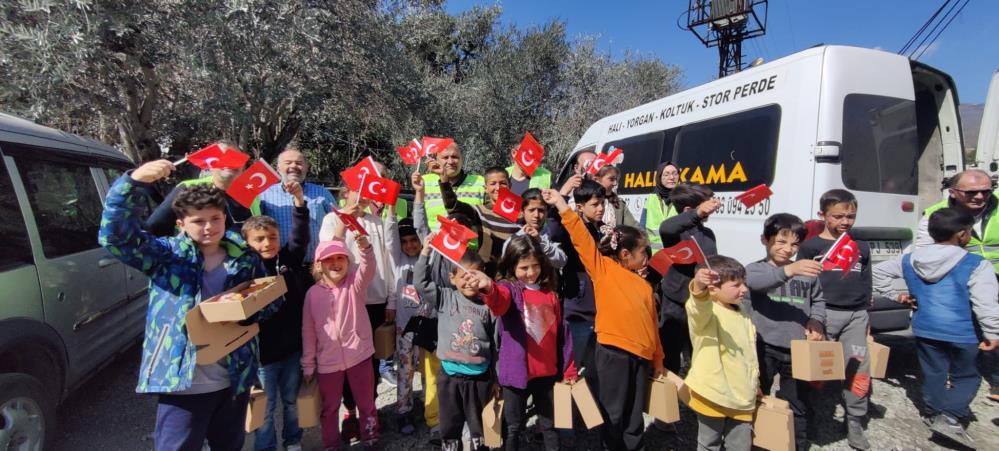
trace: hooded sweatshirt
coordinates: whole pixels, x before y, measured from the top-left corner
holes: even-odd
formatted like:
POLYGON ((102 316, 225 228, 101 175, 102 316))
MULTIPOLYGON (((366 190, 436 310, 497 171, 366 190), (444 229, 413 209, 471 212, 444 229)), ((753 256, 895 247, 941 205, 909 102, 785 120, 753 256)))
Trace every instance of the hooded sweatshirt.
MULTIPOLYGON (((985 338, 991 340, 999 339, 999 286, 992 266, 988 260, 981 259, 971 274, 967 284, 969 299, 916 299, 919 308, 914 313, 914 333, 918 336, 925 336, 927 331, 920 331, 916 321, 916 315, 922 315, 934 311, 932 303, 961 302, 969 302, 977 324, 985 338)), ((938 283, 957 267, 968 254, 966 250, 958 246, 941 244, 932 244, 917 248, 911 253, 909 258, 914 272, 920 279, 930 284, 938 283)), ((899 294, 906 293, 892 287, 892 281, 904 278, 903 255, 876 265, 873 269, 873 289, 875 293, 895 300, 899 294)), ((947 307, 948 312, 955 310, 947 307)))

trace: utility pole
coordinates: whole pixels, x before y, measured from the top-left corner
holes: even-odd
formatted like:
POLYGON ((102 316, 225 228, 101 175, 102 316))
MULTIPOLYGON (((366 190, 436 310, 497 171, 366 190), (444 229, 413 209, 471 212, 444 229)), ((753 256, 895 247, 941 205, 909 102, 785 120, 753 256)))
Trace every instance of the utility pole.
POLYGON ((765 34, 768 8, 768 0, 689 0, 687 27, 706 47, 718 46, 719 58, 719 78, 738 72, 744 68, 742 61, 742 41, 765 34))

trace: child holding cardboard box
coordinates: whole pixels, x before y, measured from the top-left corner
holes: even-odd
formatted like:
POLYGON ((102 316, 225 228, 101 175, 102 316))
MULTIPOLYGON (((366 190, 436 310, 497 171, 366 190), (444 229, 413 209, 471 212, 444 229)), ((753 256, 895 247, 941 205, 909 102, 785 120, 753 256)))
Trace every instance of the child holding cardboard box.
POLYGON ((915 249, 912 253, 881 263, 874 268, 874 287, 877 292, 899 302, 919 306, 912 314, 912 331, 916 338, 917 355, 923 374, 922 390, 926 406, 924 413, 932 431, 974 449, 974 443, 960 422, 972 416, 969 406, 977 392, 980 382, 975 360, 980 350, 991 351, 999 345, 999 306, 996 302, 999 290, 991 262, 964 249, 970 239, 976 220, 970 215, 954 208, 943 208, 931 214, 928 223, 928 232, 936 243, 915 249), (903 278, 908 286, 909 293, 898 293, 892 289, 891 281, 903 278))
POLYGON ((541 241, 528 235, 521 235, 510 240, 498 266, 498 273, 504 280, 491 284, 484 296, 485 303, 498 319, 499 353, 497 364, 498 381, 502 388, 504 405, 503 412, 507 426, 504 438, 504 448, 509 451, 522 449, 520 439, 527 419, 525 414, 529 396, 533 399, 546 451, 559 450, 559 437, 554 428, 552 391, 556 380, 574 381, 577 377, 572 357, 571 337, 563 317, 559 300, 553 291, 557 275, 541 241))
POLYGON ((374 374, 371 368, 374 351, 371 327, 364 304, 364 294, 376 272, 374 255, 367 237, 361 235, 353 238, 361 254, 356 270, 351 270, 349 251, 341 240, 321 241, 316 249, 313 268, 318 282, 307 292, 303 313, 302 338, 303 342, 302 369, 305 381, 310 382, 317 372, 323 404, 321 419, 322 438, 325 449, 339 450, 341 439, 337 418, 345 384, 348 379, 360 414, 360 434, 364 448, 373 448, 377 441, 378 428, 374 392, 374 374))
MULTIPOLYGON (((867 414, 870 389, 870 361, 867 349, 867 337, 869 326, 868 309, 872 303, 871 276, 871 254, 869 244, 857 240, 855 251, 859 253, 859 258, 851 269, 845 272, 836 267, 819 275, 826 303, 826 336, 843 344, 847 380, 843 382, 842 394, 846 410, 846 426, 849 445, 860 450, 870 450, 870 445, 864 431, 863 420, 867 414)), ((855 223, 858 209, 857 199, 851 192, 841 189, 832 189, 821 195, 819 216, 824 222, 824 231, 801 244, 798 255, 798 260, 822 259, 839 239, 851 229, 855 223)))
POLYGON ((285 448, 293 451, 299 449, 302 436, 302 431, 298 423, 296 401, 301 381, 301 334, 287 332, 301 330, 304 300, 306 291, 312 284, 311 276, 303 265, 310 240, 309 210, 305 203, 302 187, 298 182, 289 182, 282 187, 293 197, 292 226, 286 245, 282 246, 278 222, 269 216, 253 216, 243 223, 241 232, 248 245, 260 257, 269 276, 283 276, 287 288, 281 308, 271 318, 261 322, 259 338, 261 367, 258 372, 267 400, 262 426, 255 431, 254 449, 258 451, 274 450, 277 446, 275 420, 275 412, 279 398, 282 408, 282 441, 285 448))
POLYGON ((785 213, 771 215, 764 223, 762 242, 766 246, 767 258, 746 266, 746 283, 750 290, 754 325, 759 334, 758 352, 761 390, 768 395, 777 374, 781 375, 777 397, 788 401, 794 414, 795 440, 798 450, 808 449, 807 426, 811 411, 807 398, 810 391, 810 384, 792 378, 790 340, 824 340, 825 304, 817 277, 821 272, 821 265, 813 260, 792 260, 807 232, 803 223, 798 217, 785 213))
MULTIPOLYGON (((257 380, 256 366, 259 358, 255 340, 248 341, 217 362, 201 365, 197 364, 197 350, 186 334, 186 314, 201 301, 264 275, 264 269, 255 255, 248 251, 237 233, 225 230, 225 194, 214 186, 196 185, 180 191, 172 204, 181 233, 175 236, 158 238, 142 229, 141 217, 150 185, 168 176, 175 168, 167 159, 144 164, 115 181, 107 195, 98 240, 112 255, 150 276, 149 303, 137 392, 159 394, 154 439, 155 449, 199 449, 205 440, 215 449, 241 449, 245 437, 244 424, 250 388, 257 380)), ((272 314, 280 305, 281 301, 274 301, 245 322, 255 322, 272 314)))
POLYGON ((468 249, 456 266, 452 267, 449 276, 453 288, 435 283, 429 267, 430 244, 436 234, 432 233, 427 236, 415 268, 416 287, 422 301, 430 305, 437 311, 438 325, 438 344, 436 353, 441 363, 441 370, 437 377, 437 395, 439 407, 441 446, 444 451, 460 451, 463 425, 467 422, 471 438, 471 448, 476 451, 484 449, 483 426, 480 415, 492 392, 498 392, 499 387, 494 385, 495 378, 493 365, 495 350, 493 339, 495 319, 483 301, 480 291, 488 288, 491 281, 482 271, 483 262, 475 251, 468 249))
POLYGON ((759 364, 756 351, 756 332, 751 315, 751 305, 742 302, 748 290, 745 284, 746 272, 743 266, 733 259, 718 255, 708 257, 706 266, 698 269, 689 285, 690 297, 685 306, 692 345, 692 362, 685 381, 690 393, 690 406, 698 417, 698 450, 721 450, 723 445, 727 451, 750 451, 752 444, 752 421, 759 390, 759 364))
POLYGON ((556 190, 544 190, 543 195, 546 202, 558 209, 562 224, 571 238, 572 245, 588 275, 592 279, 594 288, 596 344, 594 354, 595 367, 600 383, 598 398, 608 420, 601 430, 604 446, 613 450, 642 448, 644 428, 643 415, 650 379, 664 374, 663 351, 659 336, 656 308, 652 287, 639 273, 647 268, 649 242, 643 231, 633 227, 622 225, 612 227, 597 243, 579 215, 569 207, 564 198, 556 190))

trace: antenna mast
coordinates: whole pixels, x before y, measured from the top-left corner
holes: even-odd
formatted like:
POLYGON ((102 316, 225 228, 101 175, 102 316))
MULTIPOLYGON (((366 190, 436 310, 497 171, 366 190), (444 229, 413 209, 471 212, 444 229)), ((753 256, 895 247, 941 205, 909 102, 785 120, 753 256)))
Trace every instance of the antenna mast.
POLYGON ((744 68, 742 46, 744 40, 765 34, 768 8, 768 0, 689 0, 687 28, 707 47, 718 46, 719 56, 719 78, 738 72, 744 68), (762 11, 762 20, 757 12, 762 11))

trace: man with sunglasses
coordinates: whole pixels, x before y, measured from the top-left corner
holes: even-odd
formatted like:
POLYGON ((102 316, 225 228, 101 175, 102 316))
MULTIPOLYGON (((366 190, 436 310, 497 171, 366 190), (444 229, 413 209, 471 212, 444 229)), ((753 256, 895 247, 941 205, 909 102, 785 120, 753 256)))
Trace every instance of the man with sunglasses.
MULTIPOLYGON (((987 172, 977 169, 968 169, 953 176, 948 198, 926 209, 920 222, 915 246, 919 247, 934 243, 928 232, 928 219, 933 212, 948 206, 959 209, 973 216, 976 222, 972 230, 972 236, 966 247, 967 251, 983 257, 991 263, 999 278, 999 212, 999 197, 995 194, 992 180, 987 172)), ((999 403, 999 351, 981 351, 979 355, 979 370, 990 385, 988 399, 999 403)))

